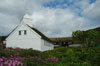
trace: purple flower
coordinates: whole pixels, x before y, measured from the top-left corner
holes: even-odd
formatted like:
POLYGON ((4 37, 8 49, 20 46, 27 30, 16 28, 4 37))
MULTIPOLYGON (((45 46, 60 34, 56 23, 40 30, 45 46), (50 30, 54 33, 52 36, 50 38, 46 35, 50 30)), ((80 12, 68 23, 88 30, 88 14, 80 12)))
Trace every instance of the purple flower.
POLYGON ((8 48, 4 49, 8 52, 11 50, 8 48))
POLYGON ((24 59, 21 57, 17 58, 21 61, 24 59))
POLYGON ((17 65, 21 65, 22 66, 24 64, 22 62, 18 62, 17 65))
POLYGON ((22 50, 19 48, 14 49, 18 52, 22 50))
POLYGON ((3 61, 2 57, 1 59, 0 57, 0 62, 3 61))
POLYGON ((14 56, 12 54, 11 56, 11 60, 14 60, 14 56))
POLYGON ((4 63, 0 62, 0 66, 3 66, 3 64, 4 63))
POLYGON ((8 59, 6 57, 2 57, 2 59, 6 61, 8 59))
POLYGON ((58 62, 59 60, 55 57, 51 57, 53 58, 48 58, 48 61, 54 62, 58 62))
POLYGON ((12 58, 14 58, 12 54, 11 57, 12 58))
POLYGON ((8 66, 11 66, 12 62, 12 60, 9 60, 9 62, 8 66))
POLYGON ((5 57, 0 58, 0 66, 16 66, 20 65, 23 66, 23 63, 22 62, 19 62, 22 60, 22 57, 18 57, 16 56, 16 54, 13 55, 11 55, 11 58, 9 60, 5 57), (18 58, 19 58, 19 59, 20 61, 19 61, 17 60, 18 58))
POLYGON ((7 60, 6 62, 3 63, 6 65, 8 65, 9 64, 7 60))
POLYGON ((17 65, 16 64, 14 60, 13 62, 13 66, 17 65))

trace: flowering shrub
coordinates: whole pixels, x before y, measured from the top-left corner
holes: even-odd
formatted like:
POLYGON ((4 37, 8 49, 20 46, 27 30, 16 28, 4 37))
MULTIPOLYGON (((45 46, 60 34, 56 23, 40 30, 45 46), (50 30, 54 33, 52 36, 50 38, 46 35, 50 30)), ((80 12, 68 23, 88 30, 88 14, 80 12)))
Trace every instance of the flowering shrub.
POLYGON ((10 59, 8 59, 5 57, 1 57, 0 60, 0 66, 21 66, 19 65, 23 66, 23 63, 20 61, 22 61, 22 57, 18 57, 18 55, 14 54, 16 55, 11 55, 10 59))
POLYGON ((14 49, 18 52, 22 50, 20 48, 16 48, 14 49))
POLYGON ((54 57, 46 59, 51 62, 58 62, 59 61, 58 58, 54 57))
POLYGON ((36 63, 47 64, 50 62, 52 62, 53 64, 53 62, 57 63, 59 61, 58 58, 55 57, 47 58, 44 59, 38 56, 33 56, 35 57, 32 57, 24 59, 24 61, 36 63))
POLYGON ((57 48, 53 50, 42 52, 30 49, 22 49, 18 48, 14 49, 12 48, 8 48, 1 50, 0 51, 0 66, 99 66, 100 64, 100 49, 96 48, 70 48, 66 47, 68 48, 62 47, 64 48, 57 48))
POLYGON ((9 48, 5 48, 6 53, 7 52, 10 52, 10 49, 9 48))

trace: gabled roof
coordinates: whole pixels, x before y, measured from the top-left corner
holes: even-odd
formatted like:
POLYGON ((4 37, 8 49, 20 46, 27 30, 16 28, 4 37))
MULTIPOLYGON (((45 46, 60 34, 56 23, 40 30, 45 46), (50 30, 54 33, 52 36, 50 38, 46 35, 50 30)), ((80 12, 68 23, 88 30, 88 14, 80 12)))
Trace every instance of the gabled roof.
POLYGON ((51 40, 38 30, 36 29, 37 28, 31 27, 28 25, 30 28, 42 37, 42 39, 46 40, 50 42, 53 42, 51 40))
POLYGON ((7 36, 8 37, 11 33, 15 32, 14 31, 18 26, 12 30, 7 36))
MULTIPOLYGON (((24 24, 26 25, 38 34, 43 38, 41 39, 47 40, 47 41, 52 43, 52 41, 42 33, 40 31, 33 27, 28 26, 30 25, 24 24)), ((12 31, 10 34, 9 33, 7 37, 12 33, 15 31, 18 26, 13 30, 12 31)))

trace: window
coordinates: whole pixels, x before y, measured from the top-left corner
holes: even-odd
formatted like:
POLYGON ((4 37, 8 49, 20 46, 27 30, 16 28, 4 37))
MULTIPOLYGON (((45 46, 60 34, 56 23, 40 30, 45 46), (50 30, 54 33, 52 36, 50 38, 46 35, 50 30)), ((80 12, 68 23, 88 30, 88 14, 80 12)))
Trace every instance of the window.
POLYGON ((26 35, 27 34, 27 30, 20 30, 19 33, 19 35, 26 35))
POLYGON ((51 43, 48 42, 44 40, 44 46, 52 47, 51 43))
POLYGON ((26 29, 25 31, 24 29, 24 35, 28 34, 27 33, 26 29))
POLYGON ((21 35, 21 31, 19 31, 19 35, 21 35))

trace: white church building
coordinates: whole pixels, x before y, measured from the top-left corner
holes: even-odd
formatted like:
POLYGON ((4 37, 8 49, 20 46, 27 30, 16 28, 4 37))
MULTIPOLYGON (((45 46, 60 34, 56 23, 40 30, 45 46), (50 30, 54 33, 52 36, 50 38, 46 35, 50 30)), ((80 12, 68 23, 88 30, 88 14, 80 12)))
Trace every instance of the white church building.
POLYGON ((27 49, 31 48, 35 50, 44 51, 50 50, 54 49, 54 46, 52 42, 43 34, 39 31, 37 29, 33 28, 32 23, 32 18, 28 15, 26 14, 23 18, 21 22, 21 24, 20 24, 10 33, 6 39, 6 47, 18 48, 22 48, 27 49))

